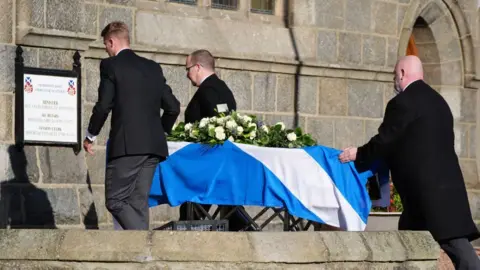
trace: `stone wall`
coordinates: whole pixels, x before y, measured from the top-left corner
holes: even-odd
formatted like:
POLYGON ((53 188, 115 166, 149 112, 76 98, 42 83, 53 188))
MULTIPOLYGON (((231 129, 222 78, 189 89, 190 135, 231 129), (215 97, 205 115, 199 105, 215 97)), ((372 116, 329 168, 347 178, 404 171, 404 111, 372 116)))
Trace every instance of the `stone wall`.
MULTIPOLYGON (((105 143, 109 128, 109 119, 96 143, 94 156, 76 155, 68 148, 31 146, 18 153, 13 149, 14 75, 13 63, 16 45, 23 45, 26 65, 36 67, 70 69, 74 50, 80 50, 83 67, 83 131, 86 127, 97 95, 99 61, 106 56, 98 33, 111 20, 124 20, 132 28, 132 46, 139 54, 155 60, 162 65, 168 81, 184 108, 195 90, 186 78, 184 63, 187 54, 198 48, 208 48, 217 58, 218 74, 233 89, 240 111, 256 114, 268 122, 285 121, 291 127, 295 122, 295 108, 298 108, 298 124, 316 137, 321 144, 338 148, 365 143, 375 132, 382 119, 386 104, 393 95, 392 72, 397 56, 404 54, 410 33, 414 33, 421 56, 425 63, 426 79, 448 100, 456 120, 456 149, 460 158, 470 197, 474 218, 480 221, 480 184, 478 180, 476 154, 477 91, 478 41, 478 13, 475 0, 403 0, 393 1, 371 0, 320 0, 290 1, 290 5, 278 0, 275 15, 249 13, 248 0, 240 0, 239 11, 212 9, 207 0, 198 1, 198 7, 159 0, 0 0, 0 177, 1 185, 0 222, 5 226, 90 227, 111 227, 111 219, 104 207, 104 175, 105 143), (423 28, 414 27, 414 22, 420 15, 429 25, 423 28), (284 14, 289 18, 289 28, 284 25, 284 14)), ((178 210, 165 207, 154 208, 153 221, 159 224, 177 217, 178 210)))
POLYGON ((379 269, 437 269, 437 261, 440 255, 439 246, 428 233, 418 232, 395 232, 361 233, 339 232, 307 233, 227 233, 205 232, 123 232, 67 230, 0 230, 0 269, 159 269, 379 269))

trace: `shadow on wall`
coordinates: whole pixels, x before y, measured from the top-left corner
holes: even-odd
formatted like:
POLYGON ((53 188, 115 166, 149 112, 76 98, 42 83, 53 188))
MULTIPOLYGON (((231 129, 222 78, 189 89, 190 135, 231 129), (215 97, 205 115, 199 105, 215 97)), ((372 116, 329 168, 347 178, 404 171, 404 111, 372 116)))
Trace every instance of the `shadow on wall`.
MULTIPOLYGON (((13 179, 0 179, 0 229, 10 228, 23 229, 56 229, 55 218, 55 213, 50 200, 54 194, 48 189, 43 190, 34 186, 27 170, 28 161, 24 150, 11 145, 8 149, 8 153, 11 167, 14 175, 13 179)), ((83 220, 86 229, 98 229, 98 219, 95 205, 93 200, 83 220)), ((90 181, 90 177, 87 177, 88 190, 92 193, 90 181)), ((55 203, 63 203, 59 201, 55 203)))
POLYGON ((294 122, 293 127, 295 128, 299 126, 299 107, 300 103, 299 96, 299 82, 301 70, 303 66, 303 62, 301 59, 296 40, 291 23, 290 13, 290 9, 291 5, 290 0, 284 0, 284 12, 283 16, 284 26, 289 30, 289 34, 294 52, 295 56, 295 60, 298 61, 294 77, 294 122))
POLYGON ((46 192, 38 188, 30 182, 27 172, 27 160, 24 150, 11 145, 8 149, 9 156, 12 170, 15 178, 4 181, 0 184, 0 228, 52 228, 56 228, 54 216, 52 208, 46 192))
MULTIPOLYGON (((92 201, 86 214, 84 217, 83 222, 86 229, 99 229, 99 224, 97 212, 95 204, 96 203, 92 201)), ((87 183, 88 189, 90 193, 93 197, 93 191, 91 185, 90 173, 87 173, 87 183)))

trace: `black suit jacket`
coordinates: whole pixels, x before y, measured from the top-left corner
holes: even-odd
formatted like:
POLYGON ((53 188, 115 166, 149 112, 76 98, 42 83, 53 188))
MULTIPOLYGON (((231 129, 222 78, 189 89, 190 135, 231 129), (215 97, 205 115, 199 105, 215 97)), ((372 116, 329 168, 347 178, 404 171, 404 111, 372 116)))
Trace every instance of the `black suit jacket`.
POLYGON ((199 121, 203 118, 217 116, 218 114, 216 110, 218 104, 226 104, 229 111, 236 110, 236 102, 232 92, 225 83, 214 74, 204 80, 199 87, 189 103, 185 111, 185 123, 194 123, 195 121, 199 121))
POLYGON ((109 138, 108 157, 111 159, 119 156, 152 154, 164 157, 168 157, 168 149, 164 132, 170 132, 180 112, 180 104, 173 94, 164 77, 160 65, 153 61, 136 55, 132 50, 128 49, 122 51, 116 56, 101 60, 100 66, 100 83, 98 92, 98 100, 93 109, 88 128, 89 132, 93 135, 98 135, 106 120, 112 110, 111 127, 109 138), (164 111, 162 118, 160 114, 161 107, 164 111))
POLYGON ((404 208, 399 224, 399 229, 418 230, 428 230, 436 240, 443 240, 460 237, 466 237, 472 240, 479 237, 478 231, 473 221, 468 201, 464 180, 454 146, 454 120, 449 106, 441 95, 423 81, 419 80, 409 85, 406 90, 390 100, 387 106, 383 122, 380 126, 377 134, 366 144, 358 148, 357 157, 355 164, 359 170, 366 168, 376 159, 384 159, 391 171, 392 180, 401 197, 404 208))

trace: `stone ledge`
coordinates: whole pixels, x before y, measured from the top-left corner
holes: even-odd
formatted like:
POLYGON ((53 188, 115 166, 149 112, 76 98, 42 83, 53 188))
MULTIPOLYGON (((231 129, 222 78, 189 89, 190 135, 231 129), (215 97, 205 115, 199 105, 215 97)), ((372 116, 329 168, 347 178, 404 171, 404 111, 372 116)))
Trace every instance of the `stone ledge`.
MULTIPOLYGON (((363 69, 351 66, 342 66, 335 64, 325 64, 323 65, 313 61, 306 61, 302 63, 300 75, 326 77, 355 79, 372 81, 391 82, 393 77, 391 70, 387 68, 379 69, 367 68, 363 69)), ((268 72, 290 74, 296 74, 299 62, 282 58, 268 57, 254 59, 244 56, 239 55, 215 54, 217 68, 221 68, 239 70, 244 70, 256 72, 268 72)), ((169 48, 163 48, 161 49, 138 45, 132 45, 132 49, 142 56, 162 64, 177 65, 185 65, 185 60, 187 55, 193 51, 169 48)), ((90 44, 90 49, 84 53, 84 58, 101 59, 107 57, 104 49, 99 42, 90 44)))
POLYGON ((0 230, 0 261, 57 261, 129 263, 175 262, 266 263, 291 264, 321 264, 331 262, 365 262, 374 263, 428 261, 437 261, 440 255, 440 249, 429 233, 425 232, 297 232, 293 233, 275 232, 244 233, 214 232, 119 231, 51 230, 0 230))
POLYGON ((47 29, 31 27, 23 27, 19 26, 16 30, 16 43, 20 45, 28 45, 36 47, 45 47, 63 49, 79 50, 84 51, 89 48, 89 44, 97 40, 98 38, 97 36, 87 35, 85 34, 59 30, 47 29))
POLYGON ((83 270, 88 269, 117 270, 141 270, 164 269, 185 269, 208 270, 216 269, 243 270, 247 269, 252 270, 294 269, 295 270, 323 270, 327 269, 350 270, 359 270, 366 269, 370 270, 399 269, 427 269, 436 270, 438 262, 432 261, 421 261, 400 263, 396 262, 387 263, 351 262, 322 263, 320 264, 293 264, 271 263, 229 263, 207 262, 162 262, 140 263, 107 263, 95 262, 91 263, 79 262, 63 262, 41 261, 0 261, 0 269, 42 269, 83 270))

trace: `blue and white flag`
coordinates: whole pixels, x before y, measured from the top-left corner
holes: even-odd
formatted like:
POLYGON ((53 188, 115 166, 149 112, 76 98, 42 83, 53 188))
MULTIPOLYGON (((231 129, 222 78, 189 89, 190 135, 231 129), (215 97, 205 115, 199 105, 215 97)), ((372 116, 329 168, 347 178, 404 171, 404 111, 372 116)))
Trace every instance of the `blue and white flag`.
POLYGON ((364 231, 371 206, 371 202, 366 187, 367 178, 373 175, 371 171, 359 174, 352 163, 343 164, 337 159, 341 151, 323 146, 318 146, 294 149, 261 147, 234 143, 227 141, 222 145, 213 146, 183 142, 168 142, 170 157, 157 167, 151 188, 149 202, 150 208, 165 203, 176 206, 188 201, 201 204, 258 206, 273 207, 286 207, 291 215, 341 228, 350 231, 364 231))

